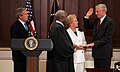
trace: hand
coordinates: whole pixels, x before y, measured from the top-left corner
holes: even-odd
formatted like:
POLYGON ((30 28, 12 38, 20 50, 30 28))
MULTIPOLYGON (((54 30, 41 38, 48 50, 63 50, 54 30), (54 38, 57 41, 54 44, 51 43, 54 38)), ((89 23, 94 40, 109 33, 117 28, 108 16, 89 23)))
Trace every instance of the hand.
POLYGON ((82 45, 79 45, 75 48, 78 50, 83 50, 84 49, 82 45))
POLYGON ((90 8, 88 12, 86 13, 86 17, 90 17, 93 13, 93 10, 95 9, 91 8, 90 8))
POLYGON ((84 45, 83 48, 85 49, 90 48, 86 45, 84 45))
POLYGON ((90 43, 86 45, 88 48, 92 47, 96 44, 92 43, 90 43))
POLYGON ((77 48, 77 45, 73 44, 73 47, 74 49, 77 48))

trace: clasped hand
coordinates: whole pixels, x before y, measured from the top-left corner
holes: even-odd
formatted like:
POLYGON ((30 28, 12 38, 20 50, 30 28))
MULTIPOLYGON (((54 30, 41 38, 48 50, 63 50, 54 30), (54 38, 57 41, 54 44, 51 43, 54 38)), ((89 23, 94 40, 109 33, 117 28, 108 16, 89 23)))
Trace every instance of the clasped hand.
POLYGON ((84 46, 80 45, 76 45, 74 44, 73 46, 75 50, 84 50, 85 49, 84 46))
POLYGON ((90 43, 86 45, 77 45, 73 44, 74 49, 79 50, 84 50, 88 48, 92 48, 95 44, 94 43, 90 43))

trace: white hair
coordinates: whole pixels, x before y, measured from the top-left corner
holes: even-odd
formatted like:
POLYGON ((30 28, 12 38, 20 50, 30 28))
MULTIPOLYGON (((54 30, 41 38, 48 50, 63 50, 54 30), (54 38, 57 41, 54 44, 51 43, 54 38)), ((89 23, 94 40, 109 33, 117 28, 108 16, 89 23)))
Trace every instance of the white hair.
POLYGON ((67 16, 67 13, 63 10, 59 10, 55 13, 55 18, 57 19, 61 19, 59 18, 63 17, 67 16))
POLYGON ((101 9, 105 12, 107 12, 107 8, 105 4, 99 4, 95 6, 101 9))

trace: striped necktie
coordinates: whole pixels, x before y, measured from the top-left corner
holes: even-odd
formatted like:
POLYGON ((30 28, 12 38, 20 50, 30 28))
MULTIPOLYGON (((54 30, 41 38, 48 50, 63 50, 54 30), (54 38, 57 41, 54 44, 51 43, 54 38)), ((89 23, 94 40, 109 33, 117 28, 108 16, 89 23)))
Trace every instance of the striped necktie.
POLYGON ((26 23, 24 25, 26 30, 28 31, 28 27, 26 23))

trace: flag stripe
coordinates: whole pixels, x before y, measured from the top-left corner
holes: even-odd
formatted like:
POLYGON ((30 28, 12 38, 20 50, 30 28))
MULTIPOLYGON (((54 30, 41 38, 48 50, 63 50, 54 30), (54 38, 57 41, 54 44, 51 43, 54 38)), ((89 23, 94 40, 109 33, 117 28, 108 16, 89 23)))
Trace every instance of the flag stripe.
POLYGON ((31 0, 26 0, 26 7, 25 5, 27 12, 28 10, 28 21, 30 24, 29 25, 31 33, 31 35, 33 35, 35 30, 35 28, 33 18, 33 14, 32 9, 31 0))

